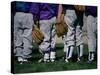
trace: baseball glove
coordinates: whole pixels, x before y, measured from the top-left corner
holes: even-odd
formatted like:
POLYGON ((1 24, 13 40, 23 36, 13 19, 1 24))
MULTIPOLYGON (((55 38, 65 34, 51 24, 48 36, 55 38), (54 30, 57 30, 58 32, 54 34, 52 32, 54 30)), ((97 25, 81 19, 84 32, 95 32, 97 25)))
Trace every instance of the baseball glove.
POLYGON ((34 41, 38 44, 39 44, 43 41, 44 37, 43 33, 40 31, 38 27, 34 26, 33 25, 32 33, 32 37, 34 41))
POLYGON ((81 5, 74 5, 74 8, 78 11, 85 11, 85 6, 81 5))
POLYGON ((64 15, 62 15, 61 19, 61 23, 57 23, 55 24, 57 36, 60 37, 64 35, 66 32, 67 34, 68 29, 68 25, 64 22, 64 15))

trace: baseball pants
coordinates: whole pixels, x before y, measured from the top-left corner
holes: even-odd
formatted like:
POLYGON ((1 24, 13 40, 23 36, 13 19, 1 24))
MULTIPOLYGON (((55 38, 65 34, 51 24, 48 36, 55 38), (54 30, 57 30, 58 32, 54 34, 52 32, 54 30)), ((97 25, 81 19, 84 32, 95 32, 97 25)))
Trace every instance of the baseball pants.
POLYGON ((15 16, 14 17, 14 47, 15 47, 14 51, 16 56, 24 58, 29 58, 32 56, 30 55, 32 51, 31 52, 32 46, 32 31, 33 19, 33 15, 29 13, 20 12, 16 12, 15 16))
POLYGON ((89 53, 89 57, 87 58, 91 61, 92 60, 94 60, 94 53, 96 49, 96 38, 97 24, 97 18, 92 16, 93 15, 89 15, 87 18, 87 29, 88 41, 89 53))
POLYGON ((44 56, 44 61, 49 59, 50 56, 50 59, 55 59, 55 45, 56 39, 55 34, 56 34, 55 30, 55 26, 54 26, 56 19, 56 17, 54 17, 48 20, 40 20, 40 29, 44 35, 44 39, 42 43, 39 45, 39 49, 40 51, 44 56))
POLYGON ((73 53, 74 46, 77 46, 78 52, 78 57, 81 57, 83 53, 82 52, 83 48, 82 50, 83 46, 84 45, 81 45, 83 42, 81 38, 82 38, 82 30, 80 29, 80 25, 77 25, 75 28, 74 24, 77 18, 75 11, 76 10, 73 10, 67 9, 66 12, 64 19, 65 21, 68 25, 68 30, 67 34, 64 35, 64 51, 66 54, 66 59, 68 59, 72 57, 72 53, 73 53), (79 51, 80 48, 80 53, 79 51))

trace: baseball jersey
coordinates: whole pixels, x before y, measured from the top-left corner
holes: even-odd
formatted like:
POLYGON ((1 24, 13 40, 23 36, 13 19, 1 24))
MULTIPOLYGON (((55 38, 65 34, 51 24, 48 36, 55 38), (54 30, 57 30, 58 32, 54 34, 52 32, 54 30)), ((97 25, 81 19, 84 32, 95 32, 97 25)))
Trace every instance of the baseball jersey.
POLYGON ((77 26, 77 22, 81 27, 82 29, 83 25, 83 16, 84 12, 82 11, 75 11, 76 13, 77 18, 74 24, 74 26, 77 26))
POLYGON ((36 17, 40 20, 47 20, 57 15, 57 11, 58 7, 57 9, 57 4, 53 4, 43 3, 32 3, 31 5, 30 12, 38 16, 36 17))
POLYGON ((33 14, 33 19, 35 20, 39 20, 39 3, 31 3, 30 7, 29 12, 33 14))
POLYGON ((86 6, 86 11, 85 12, 86 16, 90 15, 95 16, 97 16, 97 7, 95 6, 86 6))
POLYGON ((16 2, 16 11, 19 12, 29 12, 30 4, 29 2, 18 2, 20 1, 16 2))

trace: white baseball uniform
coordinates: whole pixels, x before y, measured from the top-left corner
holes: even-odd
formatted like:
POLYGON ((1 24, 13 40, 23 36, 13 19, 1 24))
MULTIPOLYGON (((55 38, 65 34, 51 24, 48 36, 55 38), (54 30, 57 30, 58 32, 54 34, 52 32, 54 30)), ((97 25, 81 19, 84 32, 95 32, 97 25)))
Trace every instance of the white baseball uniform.
POLYGON ((57 33, 55 31, 54 25, 56 20, 56 17, 54 17, 48 20, 40 20, 40 29, 43 33, 44 34, 44 39, 42 43, 39 46, 40 51, 45 52, 45 54, 44 54, 44 58, 46 60, 49 59, 50 56, 50 59, 55 59, 55 52, 52 50, 55 49, 55 42, 56 42, 56 37, 55 37, 55 33, 57 33), (51 49, 52 51, 50 52, 51 49), (49 52, 50 52, 50 53, 49 52), (50 54, 50 55, 49 55, 50 54))
POLYGON ((73 50, 75 46, 77 46, 78 56, 79 59, 83 54, 83 46, 82 33, 81 25, 77 22, 75 26, 75 23, 78 17, 76 14, 75 10, 73 9, 67 8, 66 10, 64 19, 65 21, 68 25, 68 30, 67 34, 64 35, 64 51, 66 54, 66 59, 70 59, 72 56, 73 50))
POLYGON ((55 28, 56 17, 57 9, 57 5, 56 4, 52 4, 44 3, 45 4, 42 3, 41 2, 39 7, 40 9, 39 13, 40 11, 39 16, 40 18, 39 19, 40 29, 44 35, 44 39, 42 43, 39 45, 39 49, 43 54, 44 61, 48 61, 50 58, 51 62, 53 60, 54 62, 55 58, 55 44, 56 40, 55 33, 56 35, 55 28))
POLYGON ((92 52, 95 52, 96 48, 96 38, 97 24, 97 18, 92 16, 93 15, 89 15, 87 18, 87 29, 88 41, 89 53, 89 57, 87 58, 91 61, 92 60, 94 60, 94 53, 92 52))
POLYGON ((94 60, 94 55, 96 51, 96 41, 97 27, 97 7, 95 6, 86 6, 86 10, 87 22, 87 29, 88 43, 88 50, 89 48, 88 53, 89 51, 88 59, 90 62, 94 60))
POLYGON ((31 52, 32 46, 32 31, 33 19, 33 15, 29 13, 20 12, 16 12, 15 16, 14 17, 14 41, 15 45, 14 43, 15 47, 15 52, 16 56, 24 58, 29 58, 32 56, 30 55, 32 51, 31 52))

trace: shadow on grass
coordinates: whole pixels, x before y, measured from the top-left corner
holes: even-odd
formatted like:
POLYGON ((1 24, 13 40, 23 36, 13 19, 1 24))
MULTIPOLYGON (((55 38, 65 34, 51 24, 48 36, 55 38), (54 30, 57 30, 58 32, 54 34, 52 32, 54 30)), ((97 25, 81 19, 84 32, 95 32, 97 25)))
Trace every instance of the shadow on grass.
POLYGON ((14 64, 15 72, 16 73, 27 73, 42 72, 46 72, 57 71, 61 71, 76 70, 91 69, 96 69, 97 67, 97 61, 96 63, 97 59, 95 57, 95 61, 92 63, 91 64, 87 63, 88 53, 88 49, 87 45, 84 45, 84 52, 83 50, 84 53, 82 61, 78 63, 77 61, 76 63, 77 59, 77 52, 76 47, 73 53, 72 61, 68 63, 65 63, 63 58, 64 56, 63 48, 63 44, 57 44, 56 47, 56 61, 52 63, 51 62, 47 63, 38 63, 38 60, 42 57, 38 50, 38 46, 36 44, 32 46, 35 47, 33 49, 32 58, 30 59, 31 63, 26 63, 21 65, 16 62, 16 59, 14 64))

